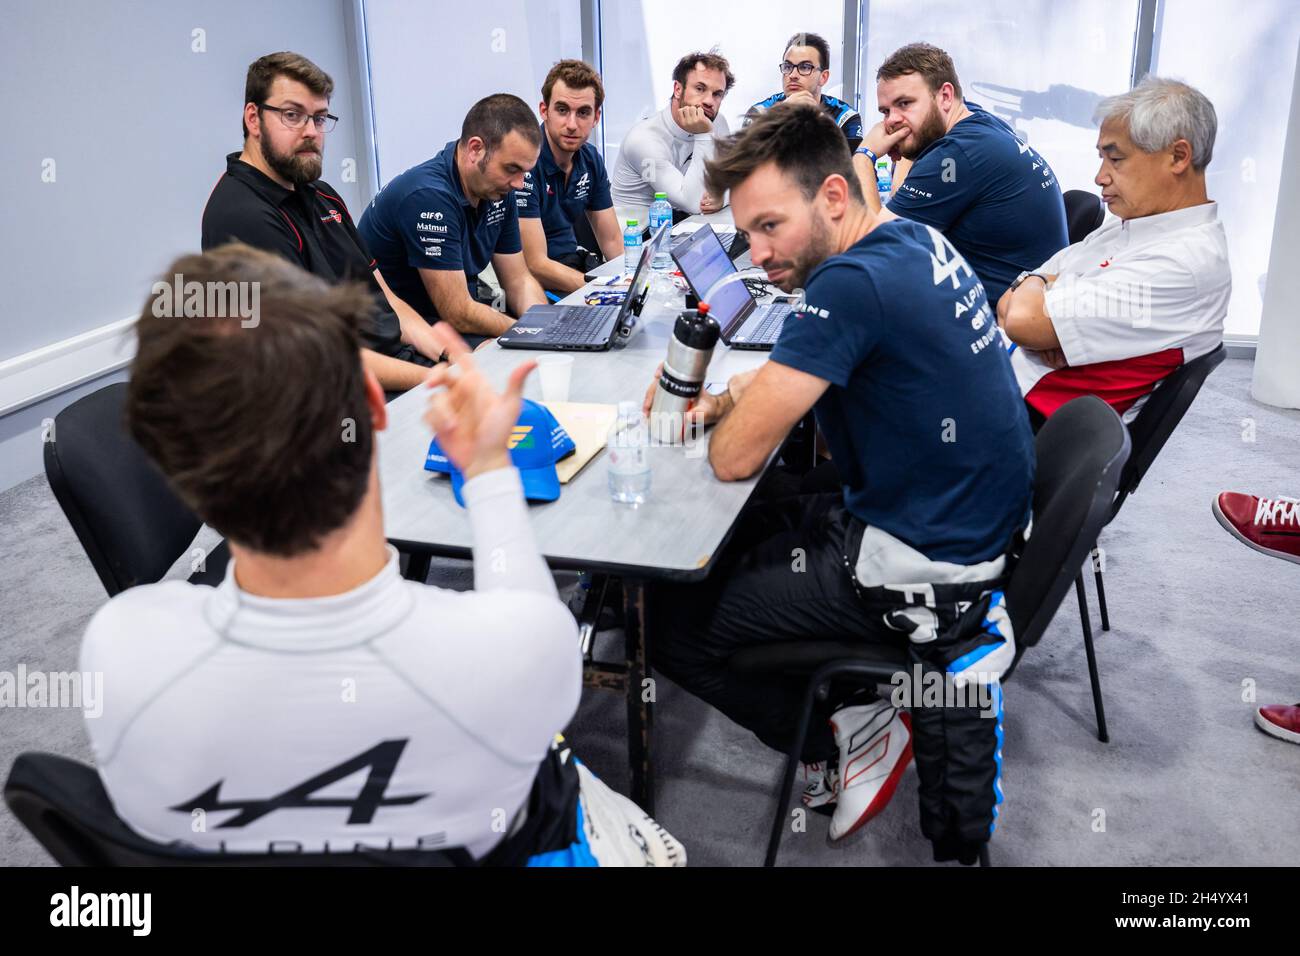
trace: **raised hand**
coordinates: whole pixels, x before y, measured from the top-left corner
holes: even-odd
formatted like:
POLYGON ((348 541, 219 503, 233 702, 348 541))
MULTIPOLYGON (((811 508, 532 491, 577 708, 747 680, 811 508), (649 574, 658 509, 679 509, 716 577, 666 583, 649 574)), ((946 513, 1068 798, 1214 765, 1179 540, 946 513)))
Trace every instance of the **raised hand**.
POLYGON ((477 366, 470 348, 447 322, 438 322, 430 330, 449 356, 449 362, 434 368, 424 383, 432 390, 424 419, 436 434, 440 447, 468 480, 481 473, 509 465, 508 440, 519 416, 524 380, 537 364, 534 360, 525 362, 512 370, 504 393, 495 391, 477 366))
POLYGON ((897 127, 891 131, 886 131, 884 120, 876 124, 867 132, 861 144, 873 152, 877 157, 888 156, 896 161, 899 157, 897 150, 898 145, 910 132, 910 128, 904 124, 897 127))
POLYGON ((702 107, 683 105, 679 111, 679 124, 684 131, 694 134, 702 134, 711 132, 714 124, 702 107))

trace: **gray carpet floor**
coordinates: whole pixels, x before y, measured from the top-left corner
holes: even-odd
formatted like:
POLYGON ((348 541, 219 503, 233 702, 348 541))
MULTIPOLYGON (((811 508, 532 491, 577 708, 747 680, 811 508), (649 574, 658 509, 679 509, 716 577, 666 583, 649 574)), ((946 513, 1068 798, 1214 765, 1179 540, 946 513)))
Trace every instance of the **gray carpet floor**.
MULTIPOLYGON (((1300 747, 1268 737, 1253 726, 1251 690, 1260 703, 1300 701, 1300 648, 1294 603, 1300 567, 1252 552, 1225 534, 1209 512, 1219 489, 1300 496, 1300 412, 1278 411, 1249 397, 1251 362, 1231 359, 1218 369, 1138 491, 1103 535, 1112 630, 1098 635, 1098 656, 1111 734, 1109 745, 1096 740, 1077 606, 1071 594, 1039 646, 1029 652, 1005 692, 1004 802, 990 852, 997 865, 1296 865, 1300 858, 1300 747)), ((657 818, 686 845, 692 865, 750 865, 760 863, 781 759, 728 720, 660 677, 653 749, 657 775, 657 818)), ((0 495, 0 672, 74 670, 81 633, 105 594, 42 476, 0 495)), ((841 845, 827 842, 827 818, 809 815, 806 829, 786 836, 781 861, 791 865, 917 865, 932 860, 918 821, 915 770, 911 768, 888 809, 841 845)), ((623 703, 612 693, 588 690, 567 737, 590 767, 619 790, 627 789, 623 703)), ((0 774, 24 751, 41 750, 91 760, 78 710, 0 709, 0 774)), ((0 807, 0 865, 47 865, 52 861, 7 811, 0 807)))

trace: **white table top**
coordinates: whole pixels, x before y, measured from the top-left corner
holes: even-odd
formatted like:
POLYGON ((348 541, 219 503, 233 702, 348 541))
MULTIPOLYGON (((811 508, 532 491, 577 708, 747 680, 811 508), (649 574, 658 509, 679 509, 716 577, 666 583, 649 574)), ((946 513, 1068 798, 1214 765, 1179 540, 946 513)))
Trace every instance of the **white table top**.
MULTIPOLYGON (((758 480, 726 483, 715 478, 707 462, 707 436, 693 447, 651 446, 652 487, 647 502, 636 507, 612 501, 608 492, 606 455, 602 451, 566 486, 556 502, 529 505, 533 526, 541 551, 553 567, 580 568, 649 577, 692 578, 704 576, 758 480)), ((379 464, 387 538, 444 555, 468 555, 472 542, 466 512, 455 503, 447 478, 422 470, 431 435, 422 418, 429 393, 417 387, 388 403, 389 427, 378 435, 379 464)), ((641 401, 657 366, 665 357, 673 323, 683 300, 665 277, 657 277, 632 338, 608 352, 570 352, 574 360, 569 400, 579 402, 641 401)), ((474 357, 496 387, 502 387, 514 366, 545 353, 509 350, 489 344, 474 357)), ((712 383, 765 362, 768 353, 730 350, 719 341, 706 377, 712 383)), ((534 371, 525 388, 526 397, 541 400, 539 375, 534 371)), ((708 218, 730 220, 729 209, 708 218)), ((581 291, 565 301, 580 301, 581 291)))

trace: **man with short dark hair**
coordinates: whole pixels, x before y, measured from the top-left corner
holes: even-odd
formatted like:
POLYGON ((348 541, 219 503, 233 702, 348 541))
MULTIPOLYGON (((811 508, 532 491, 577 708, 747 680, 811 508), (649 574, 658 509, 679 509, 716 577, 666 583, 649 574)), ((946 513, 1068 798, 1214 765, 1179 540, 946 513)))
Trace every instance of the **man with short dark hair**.
POLYGON ((1018 273, 1035 267, 1068 244, 1063 198, 1054 172, 1043 157, 1019 139, 1003 120, 964 99, 953 61, 944 51, 926 43, 913 43, 896 50, 877 70, 877 99, 883 119, 868 131, 854 156, 854 167, 863 185, 867 204, 874 210, 881 208, 874 165, 882 155, 912 163, 882 214, 886 219, 902 217, 931 226, 943 232, 983 281, 991 303, 996 303, 1018 273))
POLYGON ((729 192, 737 229, 748 235, 753 262, 782 290, 804 289, 803 303, 786 321, 768 363, 730 378, 724 395, 703 394, 690 419, 717 424, 708 443, 709 461, 718 480, 742 480, 759 473, 789 432, 811 409, 842 476, 842 492, 765 501, 746 511, 711 577, 701 585, 665 585, 659 592, 654 665, 783 752, 792 745, 804 690, 796 681, 739 675, 727 662, 741 649, 775 642, 833 640, 900 644, 942 684, 985 688, 988 709, 920 707, 912 696, 910 719, 885 700, 836 700, 808 738, 803 754, 809 781, 804 800, 810 808, 836 803, 829 835, 836 840, 854 831, 886 806, 911 756, 913 734, 922 782, 922 830, 934 841, 936 858, 971 861, 990 832, 998 799, 997 736, 1001 721, 999 679, 1016 652, 1003 597, 1010 549, 1028 520, 1034 465, 1032 435, 983 286, 941 232, 918 223, 882 220, 866 207, 838 128, 822 110, 800 103, 766 114, 719 147, 707 170, 711 190, 729 192))
POLYGON ((235 240, 274 252, 331 283, 358 279, 370 285, 376 307, 362 334, 364 361, 388 391, 403 391, 421 382, 440 353, 420 316, 388 286, 357 232, 349 212, 335 189, 320 178, 325 136, 338 119, 327 112, 334 84, 329 75, 299 53, 281 52, 261 57, 248 68, 242 125, 244 148, 227 156, 227 171, 218 181, 203 211, 201 243, 205 251, 235 240))
POLYGON ((538 163, 525 177, 524 187, 516 193, 523 251, 531 273, 545 289, 564 295, 585 285, 585 272, 605 260, 617 259, 623 252, 621 231, 615 214, 605 165, 597 148, 586 140, 600 119, 604 93, 600 76, 591 66, 577 59, 557 61, 544 80, 540 105, 542 140, 538 163), (583 233, 594 239, 596 248, 584 248, 575 229, 581 225, 583 233))
POLYGON ((857 149, 863 137, 862 117, 849 103, 821 92, 830 79, 830 46, 824 38, 814 33, 799 33, 789 38, 779 70, 783 78, 783 90, 754 105, 744 117, 745 126, 764 112, 783 103, 807 103, 821 106, 844 133, 850 152, 857 149))
POLYGON ((722 101, 735 82, 727 60, 715 52, 693 52, 681 58, 672 71, 673 89, 670 105, 631 128, 621 144, 612 179, 612 195, 618 206, 648 209, 656 193, 663 192, 674 209, 683 216, 718 211, 723 198, 709 194, 704 185, 704 162, 713 155, 714 137, 728 134, 727 120, 720 113, 722 101))
POLYGON ((199 256, 183 256, 166 271, 201 285, 247 283, 256 289, 260 321, 250 328, 227 314, 171 317, 149 302, 140 316, 126 404, 127 427, 187 505, 230 542, 231 562, 217 588, 174 581, 132 588, 106 603, 88 625, 80 661, 113 688, 100 717, 87 723, 98 770, 118 815, 146 839, 219 853, 347 853, 373 850, 465 850, 474 860, 549 865, 661 865, 686 861, 679 845, 627 800, 609 791, 553 740, 578 706, 582 674, 576 627, 532 538, 521 482, 508 451, 531 361, 512 371, 503 394, 490 387, 461 339, 444 324, 429 331, 454 364, 433 369, 427 421, 465 481, 461 490, 473 535, 474 591, 460 594, 401 578, 397 551, 385 542, 376 438, 388 415, 380 386, 358 359, 357 323, 370 312, 370 296, 359 284, 330 285, 271 254, 233 243, 199 256))
POLYGON ((534 115, 524 102, 511 94, 493 94, 477 102, 466 115, 459 139, 449 142, 435 157, 398 175, 381 190, 362 216, 358 228, 393 289, 431 323, 441 319, 475 340, 498 336, 513 324, 513 318, 477 298, 478 276, 491 264, 505 296, 505 305, 515 317, 547 298, 529 271, 522 252, 515 191, 523 188, 526 173, 537 164, 541 139, 534 115))

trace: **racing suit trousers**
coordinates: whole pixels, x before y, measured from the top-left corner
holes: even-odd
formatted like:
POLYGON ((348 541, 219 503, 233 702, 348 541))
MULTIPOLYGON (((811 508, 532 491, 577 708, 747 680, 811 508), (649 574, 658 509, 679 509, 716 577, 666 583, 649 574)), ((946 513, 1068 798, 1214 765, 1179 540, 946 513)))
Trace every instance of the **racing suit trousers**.
MULTIPOLYGON (((738 651, 758 644, 804 640, 876 641, 902 648, 908 645, 908 636, 884 625, 880 607, 870 608, 859 595, 850 571, 857 555, 846 556, 846 548, 853 547, 852 520, 839 493, 787 497, 752 505, 742 513, 732 539, 707 579, 699 583, 655 586, 650 649, 653 665, 662 673, 758 736, 765 745, 786 753, 793 742, 807 680, 731 673, 727 660, 738 651)), ((835 705, 827 704, 814 717, 802 757, 807 762, 827 760, 838 752, 826 719, 835 705)))

